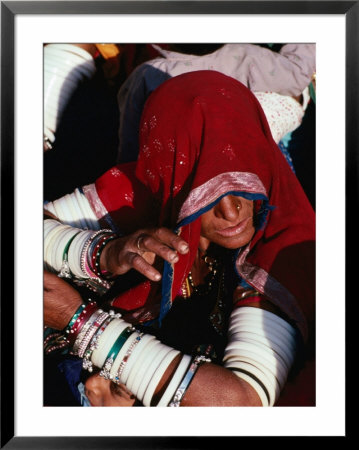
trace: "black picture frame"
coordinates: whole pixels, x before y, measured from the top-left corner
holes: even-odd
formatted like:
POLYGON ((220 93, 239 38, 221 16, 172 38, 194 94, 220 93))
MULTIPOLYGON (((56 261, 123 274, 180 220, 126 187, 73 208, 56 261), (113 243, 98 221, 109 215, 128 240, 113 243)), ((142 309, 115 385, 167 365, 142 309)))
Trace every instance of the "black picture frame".
MULTIPOLYGON (((215 445, 232 445, 229 441, 238 438, 222 437, 166 437, 162 436, 150 437, 37 437, 15 436, 14 347, 14 327, 9 317, 14 317, 15 278, 14 271, 14 228, 15 224, 14 213, 15 190, 14 185, 14 53, 15 17, 19 14, 179 14, 328 14, 345 15, 346 31, 346 211, 346 235, 355 236, 354 221, 349 220, 349 206, 357 203, 358 178, 359 133, 357 133, 359 98, 359 1, 91 1, 1 1, 1 218, 1 405, 1 448, 12 449, 85 449, 140 448, 203 448, 215 445)), ((346 266, 354 255, 355 248, 346 244, 346 266)), ((348 282, 346 296, 350 296, 348 282)), ((346 272, 346 283, 349 276, 346 272)))

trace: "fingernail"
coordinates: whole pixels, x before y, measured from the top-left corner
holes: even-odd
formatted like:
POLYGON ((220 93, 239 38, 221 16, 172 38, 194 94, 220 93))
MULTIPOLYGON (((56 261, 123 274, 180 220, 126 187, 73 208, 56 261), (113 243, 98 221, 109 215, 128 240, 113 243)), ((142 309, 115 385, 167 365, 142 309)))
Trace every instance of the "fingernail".
POLYGON ((160 274, 156 274, 154 278, 155 278, 156 281, 159 281, 161 279, 161 275, 160 274))
POLYGON ((177 255, 173 255, 171 258, 171 259, 173 262, 177 262, 179 259, 177 255))
POLYGON ((189 249, 188 245, 184 244, 183 243, 180 247, 181 252, 186 253, 189 249))

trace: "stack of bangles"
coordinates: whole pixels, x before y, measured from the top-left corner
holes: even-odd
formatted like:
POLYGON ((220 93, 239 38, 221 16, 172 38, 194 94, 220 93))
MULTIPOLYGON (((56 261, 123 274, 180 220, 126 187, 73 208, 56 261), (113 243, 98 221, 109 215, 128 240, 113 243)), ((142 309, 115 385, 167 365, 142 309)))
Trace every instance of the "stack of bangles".
MULTIPOLYGON (((195 356, 189 356, 161 343, 154 336, 140 332, 112 311, 106 312, 98 308, 95 302, 89 301, 78 308, 65 330, 65 334, 74 354, 83 359, 82 367, 92 373, 94 367, 101 368, 100 376, 117 384, 124 384, 144 406, 153 406, 156 389, 167 369, 177 356, 182 355, 162 396, 157 402, 156 406, 179 406, 199 367, 205 362, 210 362, 208 349, 195 356)), ((273 406, 283 388, 297 352, 298 331, 284 319, 264 309, 244 306, 233 310, 230 319, 228 331, 228 342, 224 352, 223 366, 245 381, 256 391, 263 406, 273 406)))
POLYGON ((72 95, 75 91, 77 87, 83 80, 92 78, 96 71, 96 66, 91 54, 76 45, 68 44, 49 44, 44 47, 44 107, 44 133, 45 149, 51 149, 54 143, 57 125, 72 95))
POLYGON ((46 219, 44 222, 44 253, 45 269, 57 272, 61 277, 72 278, 79 280, 94 279, 103 283, 103 280, 111 280, 111 274, 105 271, 101 271, 100 264, 101 254, 106 244, 118 237, 113 231, 108 229, 95 231, 83 230, 68 225, 64 225, 57 221, 52 219, 46 219))
MULTIPOLYGON (((156 389, 167 369, 176 357, 181 354, 181 352, 163 344, 153 336, 141 332, 122 319, 120 314, 116 314, 112 311, 106 312, 98 308, 95 302, 89 301, 81 305, 77 310, 64 331, 68 341, 72 348, 71 353, 83 359, 82 368, 92 373, 94 366, 101 369, 100 376, 117 384, 124 384, 144 406, 152 406, 154 396, 156 389)), ((205 362, 210 362, 210 359, 203 355, 191 356, 183 354, 171 379, 156 406, 179 406, 198 368, 205 362)))

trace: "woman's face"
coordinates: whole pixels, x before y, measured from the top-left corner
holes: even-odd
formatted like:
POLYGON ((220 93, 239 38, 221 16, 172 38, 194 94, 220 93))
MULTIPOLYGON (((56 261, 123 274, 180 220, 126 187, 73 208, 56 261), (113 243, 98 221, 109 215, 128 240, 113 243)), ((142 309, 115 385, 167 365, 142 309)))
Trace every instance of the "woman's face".
POLYGON ((128 391, 124 385, 117 385, 109 380, 102 378, 97 374, 90 377, 85 383, 85 393, 92 406, 133 406, 136 400, 134 395, 128 391))
POLYGON ((211 242, 228 249, 235 249, 243 246, 249 243, 255 232, 253 213, 254 214, 253 202, 242 197, 227 195, 210 210, 202 215, 201 228, 201 237, 200 246, 206 249, 211 242))

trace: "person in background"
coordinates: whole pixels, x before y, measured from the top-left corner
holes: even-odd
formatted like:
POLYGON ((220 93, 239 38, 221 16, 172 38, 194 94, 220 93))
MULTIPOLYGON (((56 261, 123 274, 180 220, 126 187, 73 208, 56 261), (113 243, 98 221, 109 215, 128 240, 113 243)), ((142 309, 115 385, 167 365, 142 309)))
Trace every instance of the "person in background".
POLYGON ((136 159, 139 151, 138 142, 140 118, 147 98, 165 80, 183 73, 201 70, 214 70, 235 78, 254 92, 260 102, 270 124, 273 135, 277 143, 300 125, 310 98, 308 87, 316 71, 316 53, 315 44, 285 44, 276 52, 262 46, 251 44, 231 44, 197 47, 190 44, 171 44, 167 50, 157 45, 152 45, 160 55, 141 64, 130 74, 120 88, 118 94, 119 120, 119 145, 117 161, 122 162, 132 161, 136 159))

